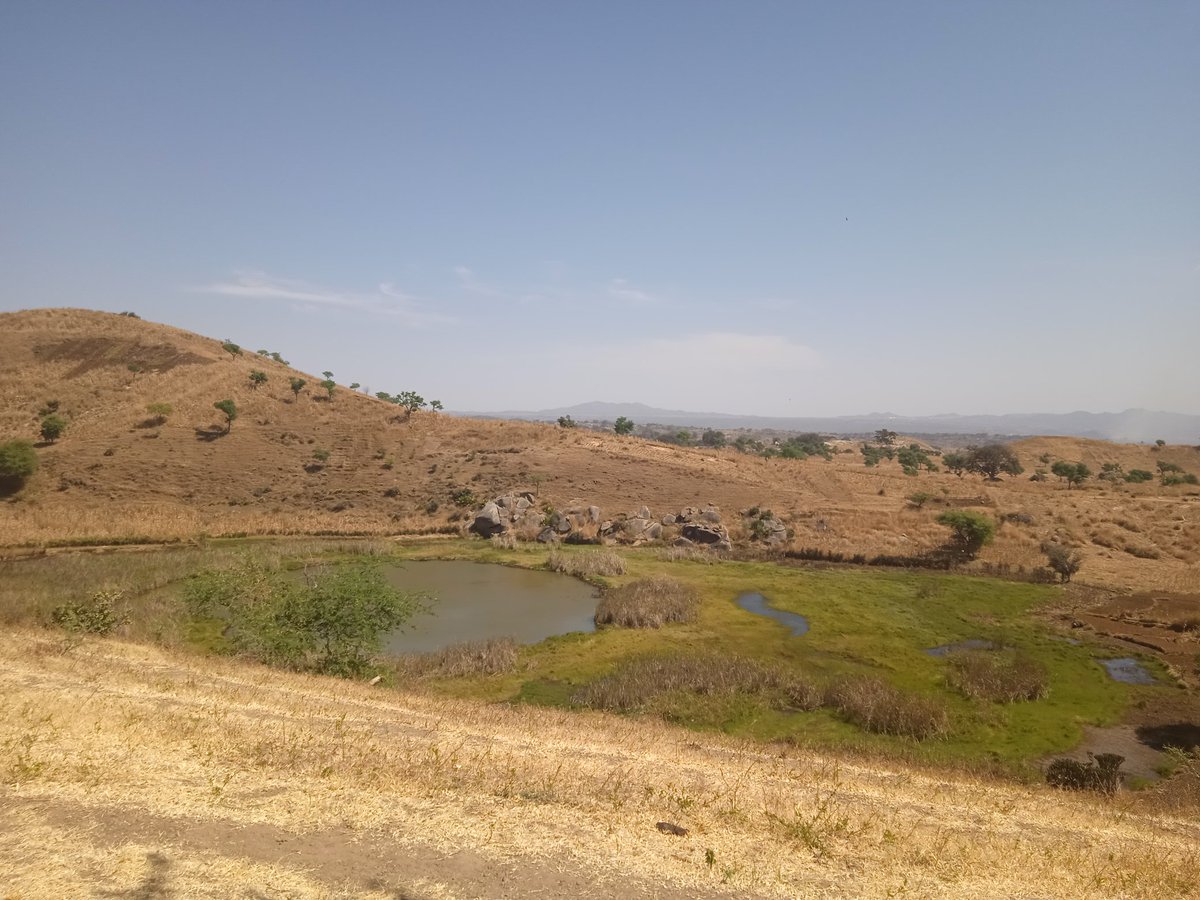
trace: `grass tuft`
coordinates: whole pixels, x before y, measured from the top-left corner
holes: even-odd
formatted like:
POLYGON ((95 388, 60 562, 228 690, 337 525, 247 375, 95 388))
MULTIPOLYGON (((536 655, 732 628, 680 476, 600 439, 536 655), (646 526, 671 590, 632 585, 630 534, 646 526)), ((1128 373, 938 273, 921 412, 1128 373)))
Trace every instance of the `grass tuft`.
POLYGON ((982 650, 969 650, 951 654, 949 658, 950 669, 947 675, 947 683, 968 698, 1001 703, 1010 703, 1036 700, 1045 696, 1048 689, 1048 674, 1044 665, 1024 654, 982 650))
POLYGON ((515 668, 518 654, 518 645, 513 637, 505 637, 462 642, 454 644, 433 652, 400 656, 393 661, 393 669, 400 683, 417 678, 446 678, 485 675, 496 675, 511 672, 515 668))
POLYGON ((626 569, 625 560, 619 555, 610 551, 593 551, 569 553, 555 549, 550 552, 546 566, 552 571, 580 577, 613 576, 625 574, 626 569))
POLYGON ((605 592, 598 603, 595 618, 596 625, 614 625, 627 628, 659 628, 666 624, 692 622, 696 617, 699 600, 696 590, 672 578, 658 576, 638 580, 605 592))

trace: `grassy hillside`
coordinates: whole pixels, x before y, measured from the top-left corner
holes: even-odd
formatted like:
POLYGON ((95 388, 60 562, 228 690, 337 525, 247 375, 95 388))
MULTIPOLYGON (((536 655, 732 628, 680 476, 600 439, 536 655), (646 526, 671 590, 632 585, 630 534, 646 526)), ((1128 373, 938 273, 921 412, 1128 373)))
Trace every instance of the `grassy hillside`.
POLYGON ((297 675, 104 640, 69 645, 41 631, 0 634, 0 828, 0 894, 27 899, 97 894, 129 896, 460 897, 883 897, 888 896, 1195 897, 1197 820, 1173 814, 1151 793, 1112 801, 885 763, 759 746, 682 731, 652 721, 410 696, 350 682, 297 675), (689 829, 683 838, 658 832, 660 820, 689 829))
MULTIPOLYGON (((1027 569, 1041 565, 1040 543, 1050 537, 1080 547, 1087 558, 1081 578, 1095 583, 1188 591, 1200 589, 1200 489, 1149 484, 1104 486, 1094 480, 1074 491, 1055 481, 1032 483, 1025 476, 994 482, 942 473, 908 477, 892 461, 867 469, 854 443, 840 443, 833 461, 771 459, 527 423, 459 419, 423 411, 407 416, 397 406, 339 387, 330 400, 318 386, 321 376, 298 372, 246 349, 237 357, 223 350, 220 341, 130 317, 80 310, 52 309, 0 314, 0 438, 38 438, 39 412, 53 400, 68 423, 61 440, 38 449, 42 467, 21 492, 0 501, 0 546, 83 539, 185 538, 204 533, 388 533, 464 526, 468 507, 458 508, 452 498, 466 489, 480 500, 511 489, 535 490, 550 505, 581 497, 612 515, 646 504, 658 515, 692 504, 720 505, 736 538, 744 536, 735 511, 756 505, 775 510, 794 530, 793 546, 851 553, 912 555, 944 541, 946 532, 932 520, 945 507, 974 505, 996 516, 1012 515, 981 563, 1027 569), (226 435, 214 401, 233 398, 241 413, 226 435), (161 426, 152 423, 147 405, 168 402, 174 409, 161 426), (917 490, 933 495, 920 511, 904 499, 917 490), (293 376, 307 379, 298 397, 287 386, 293 376), (256 369, 269 379, 256 389, 249 377, 256 369)), ((1041 459, 1084 460, 1096 471, 1104 461, 1153 471, 1160 460, 1200 473, 1200 452, 1190 447, 1150 448, 1076 439, 1034 438, 1015 445, 1028 474, 1050 466, 1041 459)))

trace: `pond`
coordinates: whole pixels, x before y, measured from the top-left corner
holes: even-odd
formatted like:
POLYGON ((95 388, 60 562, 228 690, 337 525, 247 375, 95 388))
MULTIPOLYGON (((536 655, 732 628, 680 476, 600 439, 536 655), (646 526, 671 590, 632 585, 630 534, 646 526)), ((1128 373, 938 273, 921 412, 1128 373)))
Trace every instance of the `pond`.
POLYGON ((519 644, 536 643, 549 637, 570 632, 593 632, 597 597, 595 588, 575 578, 554 573, 461 561, 416 561, 386 568, 389 582, 404 591, 425 591, 434 596, 431 612, 415 616, 404 630, 384 638, 385 653, 396 654, 433 651, 463 641, 513 636, 519 644))
POLYGON ((1098 660, 1107 671, 1111 678, 1119 682, 1130 684, 1153 684, 1157 682, 1152 675, 1144 669, 1137 660, 1130 658, 1119 658, 1115 659, 1098 660))
POLYGON ((756 592, 747 592, 738 596, 736 600, 737 605, 742 609, 757 615, 765 616, 783 624, 791 629, 791 636, 801 636, 809 630, 808 620, 802 615, 770 606, 765 596, 756 592))

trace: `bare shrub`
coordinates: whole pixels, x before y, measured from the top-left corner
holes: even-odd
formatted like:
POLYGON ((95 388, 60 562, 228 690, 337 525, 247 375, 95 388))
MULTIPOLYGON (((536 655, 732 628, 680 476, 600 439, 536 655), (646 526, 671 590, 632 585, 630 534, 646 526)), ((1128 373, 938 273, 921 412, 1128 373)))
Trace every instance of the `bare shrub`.
POLYGON ((628 711, 644 708, 661 695, 675 693, 715 696, 749 695, 775 693, 798 708, 811 709, 811 705, 797 706, 798 702, 807 704, 820 693, 809 689, 796 677, 744 657, 696 654, 635 659, 609 675, 583 687, 572 696, 572 703, 595 708, 628 711))
POLYGON ((606 591, 599 601, 595 615, 595 625, 615 625, 628 628, 659 628, 665 624, 692 622, 695 618, 699 600, 695 590, 670 577, 657 576, 637 580, 618 588, 606 591))
POLYGON ((624 558, 611 551, 593 551, 569 553, 555 549, 550 552, 546 566, 552 571, 581 577, 610 576, 623 575, 626 570, 624 558))
POLYGON ((399 680, 503 674, 510 672, 515 668, 519 647, 513 637, 505 637, 462 642, 450 645, 437 651, 426 653, 405 655, 394 659, 392 666, 399 680))
POLYGON ((951 654, 949 660, 950 669, 947 675, 947 683, 968 698, 1007 703, 1040 699, 1046 695, 1048 688, 1048 678, 1045 666, 1038 661, 1022 654, 980 650, 968 650, 951 654))
POLYGON ((516 549, 518 541, 515 535, 509 532, 493 535, 490 539, 491 546, 497 549, 502 549, 511 550, 516 549))
POLYGON ((827 687, 824 697, 824 705, 834 709, 848 721, 868 731, 911 738, 919 740, 944 734, 949 730, 948 714, 943 706, 931 698, 903 693, 880 679, 865 677, 840 679, 827 687))
POLYGON ((1095 754, 1088 752, 1089 762, 1085 763, 1068 758, 1057 758, 1050 763, 1046 771, 1047 783, 1057 788, 1069 790, 1091 790, 1110 795, 1115 794, 1122 781, 1120 769, 1125 757, 1112 753, 1095 754))
POLYGON ((711 564, 715 561, 713 554, 701 547, 683 545, 661 548, 656 555, 659 560, 668 562, 693 561, 711 564))

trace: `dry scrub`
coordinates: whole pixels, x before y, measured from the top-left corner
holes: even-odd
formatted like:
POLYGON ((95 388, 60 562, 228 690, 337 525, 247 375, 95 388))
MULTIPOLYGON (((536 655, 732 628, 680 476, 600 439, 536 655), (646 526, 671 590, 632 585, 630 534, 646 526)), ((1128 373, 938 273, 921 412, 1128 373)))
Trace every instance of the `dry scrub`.
POLYGON ((389 662, 398 683, 402 684, 416 678, 445 678, 503 674, 512 671, 515 666, 518 654, 518 645, 512 637, 483 639, 452 644, 439 650, 427 653, 402 655, 389 662))
POLYGON ((659 628, 666 624, 691 622, 695 619, 699 602, 696 591, 673 578, 657 576, 637 580, 617 588, 605 591, 600 600, 594 617, 596 625, 615 625, 628 628, 659 628))
POLYGON ((555 549, 550 552, 546 566, 552 571, 574 576, 586 578, 601 576, 615 576, 625 574, 626 566, 624 559, 616 553, 609 551, 583 551, 571 553, 555 549))
POLYGON ((1002 703, 1036 700, 1044 696, 1048 688, 1048 676, 1044 665, 1023 654, 1001 651, 970 650, 950 654, 947 682, 966 697, 1002 703))

